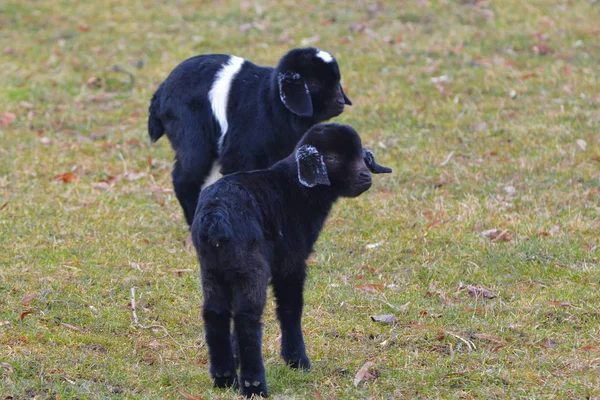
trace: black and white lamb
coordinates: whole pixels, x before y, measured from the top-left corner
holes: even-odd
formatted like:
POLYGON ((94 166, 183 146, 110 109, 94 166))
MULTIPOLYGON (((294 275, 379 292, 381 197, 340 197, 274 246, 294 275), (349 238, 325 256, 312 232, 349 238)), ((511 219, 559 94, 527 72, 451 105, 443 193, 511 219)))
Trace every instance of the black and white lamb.
POLYGON ((174 190, 183 209, 186 222, 191 225, 200 191, 218 179, 221 174, 267 168, 290 153, 305 132, 312 126, 341 114, 345 105, 353 104, 341 88, 339 67, 335 59, 327 52, 314 48, 293 49, 282 57, 276 68, 259 66, 236 56, 216 54, 194 56, 184 61, 175 68, 153 95, 149 109, 148 131, 152 141, 158 140, 165 132, 175 152, 175 163, 172 175, 174 190))
POLYGON ((310 254, 333 204, 340 197, 355 197, 369 189, 372 183, 370 171, 376 173, 390 173, 390 169, 378 165, 370 151, 363 149, 359 135, 351 126, 337 124, 320 124, 313 127, 305 134, 292 154, 267 169, 227 175, 202 191, 191 229, 191 235, 200 262, 204 301, 203 317, 210 361, 210 372, 216 388, 237 385, 236 357, 240 362, 240 387, 243 395, 249 397, 254 394, 268 396, 261 350, 261 319, 267 296, 267 287, 271 282, 277 303, 276 311, 282 333, 281 352, 284 361, 294 368, 310 368, 310 361, 306 354, 301 325, 303 302, 303 288, 306 275, 306 260, 310 254), (234 322, 233 334, 229 331, 232 317, 234 322))

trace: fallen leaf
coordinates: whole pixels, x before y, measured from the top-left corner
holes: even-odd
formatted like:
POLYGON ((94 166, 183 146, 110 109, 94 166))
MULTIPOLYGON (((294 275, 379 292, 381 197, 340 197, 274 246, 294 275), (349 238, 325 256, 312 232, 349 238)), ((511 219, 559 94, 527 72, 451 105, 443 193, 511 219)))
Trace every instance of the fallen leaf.
POLYGON ((177 269, 172 271, 178 276, 183 276, 184 273, 190 272, 194 272, 194 270, 192 269, 177 269))
POLYGON ((353 32, 359 32, 359 33, 363 32, 366 28, 367 27, 363 24, 358 22, 354 22, 349 26, 349 30, 353 32))
POLYGON ((581 139, 577 139, 576 142, 577 146, 583 151, 585 151, 587 147, 587 142, 585 140, 581 139))
POLYGON ((572 307, 572 303, 562 301, 554 300, 548 302, 548 305, 554 307, 567 308, 572 307))
POLYGON ((355 289, 368 293, 374 293, 378 291, 382 291, 384 289, 384 285, 380 284, 379 284, 369 283, 371 284, 358 285, 354 286, 355 289))
POLYGON ((363 365, 357 372, 354 378, 354 386, 357 387, 361 381, 370 379, 374 379, 377 377, 371 373, 370 374, 369 369, 375 364, 367 360, 363 365))
POLYGON ((135 138, 131 138, 126 142, 127 144, 139 147, 143 146, 142 145, 141 141, 135 138))
POLYGON ((592 159, 593 161, 600 162, 600 155, 599 155, 592 157, 592 159))
POLYGON ((203 400, 203 398, 201 397, 192 395, 182 391, 179 391, 177 392, 188 400, 203 400))
POLYGON ((61 323, 62 326, 70 330, 71 330, 79 332, 84 332, 84 330, 78 327, 65 323, 61 323))
POLYGON ((143 347, 152 348, 158 348, 162 345, 157 341, 153 341, 145 344, 143 344, 143 347))
POLYGON ((466 287, 461 283, 459 287, 459 289, 464 289, 466 288, 468 294, 472 297, 482 297, 490 299, 496 298, 498 296, 497 295, 489 290, 479 287, 471 285, 467 285, 466 287))
POLYGON ((28 305, 30 304, 32 300, 33 300, 37 297, 37 293, 33 293, 33 294, 24 295, 22 299, 22 303, 27 306, 28 305))
POLYGON ((130 171, 125 174, 126 178, 130 181, 138 180, 146 176, 147 175, 146 172, 134 172, 130 171))
POLYGON ((549 53, 550 52, 550 48, 549 47, 546 43, 541 42, 537 44, 533 46, 532 45, 532 50, 535 54, 540 55, 545 55, 549 53))
POLYGON ((111 184, 110 184, 107 182, 95 182, 91 184, 92 188, 104 190, 107 190, 111 188, 111 184))
POLYGON ((0 125, 0 126, 5 127, 9 126, 11 124, 16 120, 16 116, 14 113, 8 112, 2 112, 1 116, 0 125))
POLYGON ((600 352, 600 347, 592 345, 588 345, 580 348, 579 350, 584 351, 596 352, 600 352))
POLYGON ((8 203, 9 202, 6 202, 0 206, 0 211, 5 209, 7 207, 8 203))
POLYGON ((540 347, 544 348, 545 349, 549 349, 547 348, 553 349, 557 347, 558 347, 558 342, 555 341, 551 339, 547 339, 543 340, 538 343, 540 347))
POLYGON ((0 321, 0 327, 2 326, 6 326, 10 325, 10 321, 6 320, 7 321, 0 321))
POLYGON ((539 76, 535 73, 529 73, 521 76, 522 81, 523 80, 526 80, 538 77, 539 76))
POLYGON ((390 324, 394 323, 396 318, 395 315, 391 314, 387 314, 389 315, 385 315, 371 316, 371 320, 375 322, 381 322, 386 324, 390 324))
POLYGON ((101 79, 95 76, 93 76, 87 79, 89 80, 86 81, 86 85, 91 88, 94 87, 100 87, 101 85, 101 79))
POLYGON ((501 344, 505 344, 506 343, 504 339, 498 338, 488 334, 482 333, 478 334, 475 334, 474 336, 479 339, 497 343, 501 344))
POLYGON ((490 229, 482 232, 481 233, 482 236, 487 238, 491 240, 493 242, 498 242, 500 241, 507 242, 512 240, 512 236, 508 230, 505 230, 501 231, 498 229, 490 229))
POLYGON ((361 265, 360 268, 360 270, 364 270, 368 271, 372 274, 376 274, 374 273, 376 272, 374 268, 366 265, 361 265))
POLYGON ((173 189, 160 187, 158 186, 153 185, 151 186, 150 187, 150 192, 155 193, 173 193, 173 189))
POLYGON ((366 249, 373 249, 378 247, 382 245, 385 242, 376 242, 378 243, 368 244, 363 247, 366 249))
POLYGON ((6 362, 2 362, 4 363, 0 363, 0 366, 8 373, 12 373, 13 371, 13 367, 12 369, 11 365, 6 362))
POLYGON ((88 25, 86 24, 80 24, 78 27, 78 29, 82 32, 88 32, 90 29, 88 25))
POLYGON ((27 311, 23 312, 20 316, 20 320, 22 320, 28 315, 32 314, 32 311, 27 311))
POLYGON ((61 181, 64 183, 73 183, 79 181, 79 178, 71 172, 67 172, 62 174, 54 176, 51 180, 61 181))

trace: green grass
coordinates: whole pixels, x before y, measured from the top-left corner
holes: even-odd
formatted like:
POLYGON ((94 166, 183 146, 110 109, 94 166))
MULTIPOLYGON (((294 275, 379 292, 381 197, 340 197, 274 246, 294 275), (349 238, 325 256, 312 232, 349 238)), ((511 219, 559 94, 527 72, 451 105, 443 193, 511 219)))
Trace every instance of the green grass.
POLYGON ((179 62, 195 54, 214 52, 235 54, 264 65, 272 65, 289 49, 307 42, 330 51, 340 62, 344 87, 355 104, 336 120, 354 125, 382 164, 394 167, 394 175, 378 176, 372 189, 357 199, 338 202, 316 246, 306 292, 304 331, 314 368, 309 372, 290 371, 278 357, 278 332, 271 299, 265 315, 264 352, 272 398, 327 399, 458 398, 595 398, 600 396, 600 90, 600 5, 593 1, 536 0, 476 1, 296 1, 62 2, 9 0, 0 4, 2 66, 0 80, 0 176, 0 398, 28 399, 183 398, 182 392, 202 398, 235 398, 235 392, 211 389, 201 317, 201 295, 194 252, 184 246, 187 233, 179 206, 171 190, 170 173, 173 153, 165 139, 151 146, 146 131, 146 109, 154 89, 179 62), (164 325, 173 340, 160 329, 142 329, 133 323, 130 288, 136 287, 137 314, 142 325, 164 325), (353 386, 354 375, 369 360, 375 377, 353 386), (487 288, 499 296, 492 299, 469 296, 466 285, 487 288), (481 234, 488 229, 508 230, 508 241, 492 241, 481 234), (373 323, 369 316, 395 313, 396 324, 373 323), (66 183, 53 178, 70 171, 77 181, 66 183), (374 283, 374 294, 355 288, 374 283), (132 85, 128 74, 111 69, 115 64, 135 77, 132 85), (443 75, 448 82, 432 82, 443 75))

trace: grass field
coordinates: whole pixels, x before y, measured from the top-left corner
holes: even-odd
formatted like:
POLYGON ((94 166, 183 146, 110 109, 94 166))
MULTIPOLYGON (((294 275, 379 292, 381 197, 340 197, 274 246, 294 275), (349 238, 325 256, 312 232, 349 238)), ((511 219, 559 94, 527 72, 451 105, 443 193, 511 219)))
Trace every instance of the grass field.
POLYGON ((236 392, 211 389, 201 317, 201 296, 195 253, 184 245, 187 231, 169 180, 173 154, 166 140, 150 145, 146 130, 147 106, 154 89, 181 60, 199 53, 232 53, 271 66, 290 48, 313 44, 332 53, 340 63, 343 84, 354 104, 335 120, 354 125, 382 164, 394 167, 394 175, 376 176, 373 188, 358 199, 338 201, 312 256, 303 326, 313 369, 309 372, 290 371, 278 356, 278 330, 271 296, 265 318, 263 350, 271 396, 276 399, 523 398, 600 398, 600 2, 585 0, 522 0, 240 1, 5 1, 0 3, 0 237, 0 399, 232 399, 236 392), (137 315, 142 326, 160 325, 166 328, 144 329, 133 321, 131 287, 136 288, 137 315), (372 363, 367 374, 355 386, 355 375, 366 362, 372 363), (395 314, 392 324, 373 321, 370 316, 395 314))

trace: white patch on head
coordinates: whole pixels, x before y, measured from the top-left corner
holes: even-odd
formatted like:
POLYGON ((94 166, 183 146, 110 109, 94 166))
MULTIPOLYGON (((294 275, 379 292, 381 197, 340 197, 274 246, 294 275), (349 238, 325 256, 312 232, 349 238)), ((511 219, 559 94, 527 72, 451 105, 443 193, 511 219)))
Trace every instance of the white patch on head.
POLYGON ((240 70, 244 62, 244 59, 235 56, 231 56, 227 64, 222 67, 216 74, 215 79, 209 92, 209 99, 213 113, 221 128, 221 134, 218 141, 218 151, 220 152, 224 139, 228 129, 227 112, 228 98, 232 82, 235 76, 240 70))
POLYGON ((329 63, 333 62, 334 59, 333 58, 328 52, 322 50, 318 50, 317 54, 316 52, 316 57, 321 58, 324 62, 329 63))
POLYGON ((210 172, 206 179, 201 188, 201 192, 203 190, 210 185, 216 182, 222 176, 220 172, 221 165, 215 160, 213 164, 210 172))

